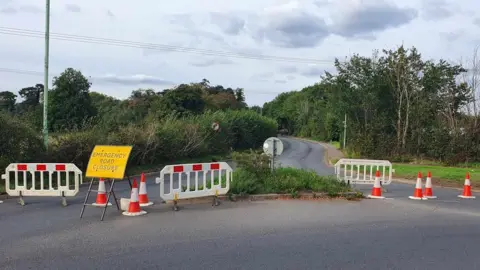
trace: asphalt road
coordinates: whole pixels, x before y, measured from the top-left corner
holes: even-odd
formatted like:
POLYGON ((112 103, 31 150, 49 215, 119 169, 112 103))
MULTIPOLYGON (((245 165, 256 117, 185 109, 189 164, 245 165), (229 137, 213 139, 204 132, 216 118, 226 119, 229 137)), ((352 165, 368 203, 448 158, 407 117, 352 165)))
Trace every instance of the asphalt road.
MULTIPOLYGON (((409 185, 393 184, 389 186, 388 200, 364 200, 360 202, 336 201, 322 202, 300 201, 278 201, 225 203, 217 207, 206 205, 186 205, 178 212, 173 212, 167 205, 159 203, 159 187, 153 183, 155 177, 148 177, 149 197, 157 203, 146 209, 150 213, 140 217, 125 217, 111 207, 104 222, 99 222, 101 209, 87 208, 83 220, 79 218, 85 187, 80 195, 70 201, 69 207, 61 207, 57 198, 27 198, 28 205, 23 207, 15 204, 15 200, 6 200, 0 207, 0 269, 296 269, 480 269, 480 258, 476 256, 476 250, 480 245, 478 241, 480 216, 477 200, 460 201, 455 198, 459 191, 434 189, 440 199, 436 201, 413 201, 405 198, 414 190, 409 185)), ((323 163, 323 148, 317 144, 287 139, 288 146, 280 160, 281 164, 313 169, 322 174, 333 171, 323 163)), ((117 187, 119 195, 128 196, 128 184, 122 181, 117 187)))

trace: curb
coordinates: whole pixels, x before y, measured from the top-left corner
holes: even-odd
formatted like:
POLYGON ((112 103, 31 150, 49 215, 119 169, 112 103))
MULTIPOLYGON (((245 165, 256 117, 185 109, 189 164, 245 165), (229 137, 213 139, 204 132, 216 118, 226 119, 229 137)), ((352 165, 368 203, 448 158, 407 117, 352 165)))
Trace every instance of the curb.
MULTIPOLYGON (((346 192, 340 194, 336 197, 329 196, 327 193, 306 193, 300 194, 295 198, 288 194, 269 194, 247 195, 223 195, 216 197, 221 201, 230 201, 234 202, 245 201, 257 201, 280 200, 329 200, 338 199, 358 201, 362 199, 358 197, 358 193, 354 192, 346 192)), ((187 199, 178 200, 178 204, 200 204, 211 203, 213 198, 212 196, 206 197, 187 199)), ((166 201, 163 203, 169 204, 173 204, 173 201, 166 201)))

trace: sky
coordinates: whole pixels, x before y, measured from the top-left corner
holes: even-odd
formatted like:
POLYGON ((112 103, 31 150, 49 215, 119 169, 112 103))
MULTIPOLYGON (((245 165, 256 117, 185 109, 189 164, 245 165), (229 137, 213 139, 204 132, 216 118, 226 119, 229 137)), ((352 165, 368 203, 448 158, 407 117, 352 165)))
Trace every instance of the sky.
MULTIPOLYGON (((260 105, 273 99, 281 92, 298 90, 319 81, 324 71, 334 71, 333 62, 335 58, 344 59, 356 53, 369 57, 375 49, 394 49, 401 45, 417 48, 426 59, 444 59, 454 62, 471 57, 475 47, 480 45, 480 1, 474 0, 290 0, 180 0, 170 1, 148 0, 135 1, 127 0, 51 0, 50 79, 70 67, 78 69, 92 81, 91 90, 120 98, 127 98, 133 89, 152 88, 159 91, 183 83, 198 82, 205 78, 215 85, 244 88, 247 104, 260 105)), ((0 0, 0 91, 17 91, 22 88, 43 82, 44 58, 45 0, 0 0)))

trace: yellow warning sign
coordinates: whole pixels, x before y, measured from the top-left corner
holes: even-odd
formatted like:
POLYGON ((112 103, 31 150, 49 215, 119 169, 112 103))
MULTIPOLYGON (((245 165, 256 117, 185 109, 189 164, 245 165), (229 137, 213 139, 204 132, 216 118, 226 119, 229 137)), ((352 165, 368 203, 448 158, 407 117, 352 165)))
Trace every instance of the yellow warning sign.
POLYGON ((96 145, 91 154, 88 165, 86 173, 86 178, 100 178, 119 179, 123 179, 129 156, 132 150, 132 146, 124 146, 102 145, 96 145))

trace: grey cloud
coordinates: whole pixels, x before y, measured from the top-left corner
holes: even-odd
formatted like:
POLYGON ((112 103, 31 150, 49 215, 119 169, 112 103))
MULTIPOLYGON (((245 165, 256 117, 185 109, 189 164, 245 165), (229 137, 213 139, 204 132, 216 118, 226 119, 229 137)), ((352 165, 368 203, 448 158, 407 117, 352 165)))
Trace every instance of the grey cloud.
POLYGON ((7 14, 14 14, 18 12, 17 10, 11 7, 7 7, 0 9, 0 13, 7 14))
POLYGON ((201 61, 198 61, 190 62, 191 65, 198 67, 204 67, 218 65, 225 65, 234 64, 234 62, 229 59, 223 58, 212 58, 201 61))
POLYGON ((453 14, 452 7, 450 7, 448 3, 444 0, 424 0, 422 4, 423 7, 422 10, 423 17, 428 20, 440 20, 448 18, 452 16, 453 14))
POLYGON ((293 66, 283 66, 279 68, 279 71, 282 73, 296 73, 298 71, 297 67, 293 66))
POLYGON ((229 35, 238 35, 245 28, 245 24, 246 24, 245 20, 239 17, 228 14, 216 12, 212 12, 211 14, 210 12, 210 18, 211 22, 221 28, 222 32, 229 35))
POLYGON ((288 82, 286 80, 282 80, 278 79, 274 81, 276 82, 274 83, 280 84, 284 84, 288 82))
POLYGON ((0 13, 7 14, 14 14, 23 12, 27 13, 36 14, 44 13, 44 9, 41 8, 37 6, 29 5, 23 5, 16 9, 12 7, 7 7, 0 9, 0 13))
POLYGON ((107 10, 107 13, 106 13, 108 17, 114 18, 115 17, 114 13, 110 10, 107 10))
POLYGON ((473 24, 474 24, 479 27, 480 27, 480 18, 475 18, 473 22, 473 24))
POLYGON ((291 81, 292 79, 293 81, 296 77, 292 75, 287 75, 286 78, 291 81))
POLYGON ((94 77, 92 79, 94 83, 108 83, 112 84, 133 85, 170 85, 174 84, 173 82, 156 77, 141 74, 137 74, 139 75, 125 76, 109 75, 94 77))
POLYGON ((313 3, 316 5, 316 6, 321 8, 326 7, 332 4, 332 3, 327 0, 318 0, 313 3))
POLYGON ((450 42, 453 42, 457 40, 462 37, 465 33, 465 31, 463 30, 456 30, 458 31, 450 32, 442 32, 441 31, 440 36, 450 42))
POLYGON ((408 23, 417 17, 418 13, 415 9, 409 8, 400 8, 393 5, 384 3, 384 4, 373 6, 374 5, 362 6, 357 10, 345 17, 345 18, 341 23, 333 25, 332 30, 334 33, 344 37, 366 37, 371 38, 372 33, 388 29, 389 28, 394 28, 408 23))
POLYGON ((252 80, 262 82, 266 82, 275 75, 274 72, 265 72, 257 74, 256 74, 250 77, 252 80))
POLYGON ((296 12, 285 14, 277 14, 271 17, 268 23, 264 27, 260 28, 254 36, 257 42, 261 42, 268 41, 277 46, 287 48, 307 48, 316 47, 325 38, 330 34, 328 27, 323 19, 312 14, 302 11, 294 11, 296 12))
POLYGON ((178 14, 174 14, 169 16, 168 19, 171 24, 174 24, 179 25, 185 28, 192 28, 196 27, 196 26, 192 19, 192 15, 190 14, 184 13, 180 13, 178 14))
POLYGON ((77 5, 73 4, 66 4, 65 6, 66 10, 72 12, 77 13, 81 12, 81 7, 77 5))
POLYGON ((310 66, 308 67, 303 69, 299 72, 302 76, 309 77, 319 77, 323 74, 325 69, 317 66, 310 66))

